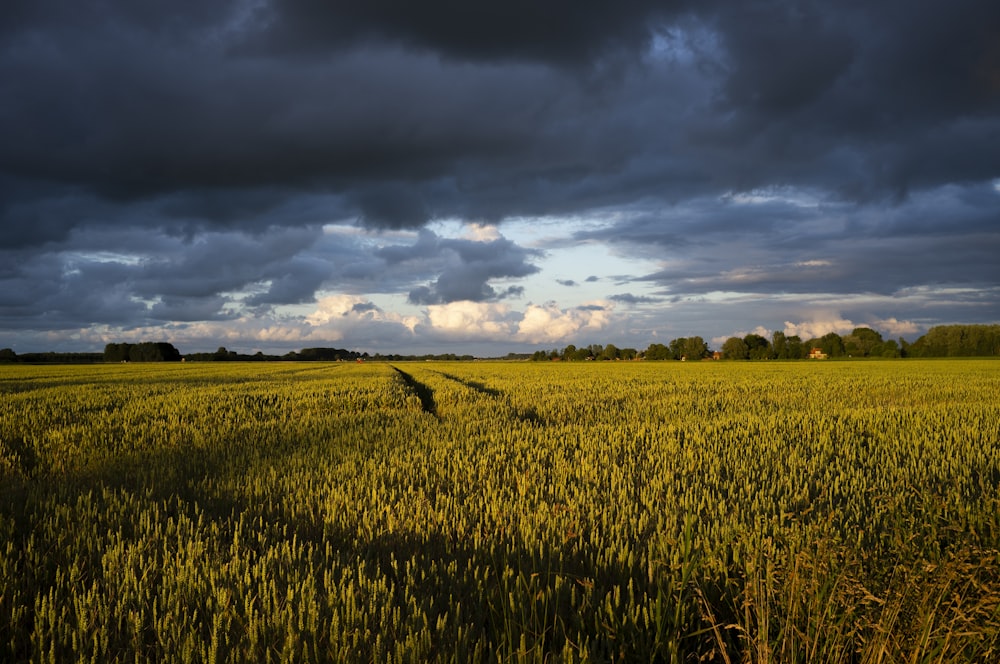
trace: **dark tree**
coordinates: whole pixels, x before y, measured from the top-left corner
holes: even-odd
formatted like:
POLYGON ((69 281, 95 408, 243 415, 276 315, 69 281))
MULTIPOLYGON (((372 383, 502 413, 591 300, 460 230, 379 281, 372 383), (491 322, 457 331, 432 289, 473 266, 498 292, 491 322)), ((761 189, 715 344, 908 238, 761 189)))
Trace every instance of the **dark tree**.
POLYGON ((746 345, 749 359, 753 360, 768 359, 770 356, 770 345, 766 338, 760 335, 751 333, 746 335, 743 340, 746 345))
POLYGON ((859 327, 854 329, 851 334, 843 338, 844 349, 846 354, 857 357, 865 357, 881 355, 882 347, 884 343, 880 333, 868 327, 859 327))
POLYGON ((180 361, 181 357, 179 352, 172 344, 164 342, 143 342, 138 344, 118 343, 110 343, 106 345, 103 356, 104 362, 121 362, 125 361, 138 362, 167 362, 180 361))
POLYGON ((790 359, 803 359, 808 352, 801 338, 797 335, 793 335, 786 337, 787 357, 790 359))
POLYGON ((824 353, 829 357, 842 357, 845 353, 843 341, 839 334, 831 332, 818 339, 814 339, 809 342, 810 347, 816 347, 821 348, 824 353))
POLYGON ((127 343, 108 343, 105 347, 103 357, 104 361, 109 362, 121 362, 128 361, 131 345, 127 343))
POLYGON ((613 344, 607 344, 603 349, 599 356, 599 359, 604 360, 615 360, 619 359, 620 350, 613 344))
POLYGON ((138 344, 133 344, 129 349, 129 361, 140 362, 167 362, 180 361, 181 357, 179 351, 171 344, 164 342, 143 342, 138 344))
POLYGON ((682 357, 688 360, 700 360, 708 356, 709 352, 707 344, 700 336, 686 338, 682 348, 682 357))
POLYGON ((890 358, 896 358, 901 357, 901 351, 898 344, 895 340, 890 339, 885 341, 881 345, 881 350, 879 354, 881 357, 890 358))
POLYGON ((774 331, 772 335, 771 348, 771 356, 775 359, 789 359, 788 346, 788 342, 785 334, 780 331, 774 331))
POLYGON ((708 349, 707 345, 699 335, 694 337, 683 337, 672 340, 669 344, 669 349, 670 357, 675 360, 698 360, 702 359, 708 355, 708 349))
POLYGON ((723 357, 728 360, 743 360, 748 359, 749 354, 747 345, 744 340, 738 337, 729 337, 724 343, 722 347, 723 357))
POLYGON ((654 343, 649 346, 645 352, 644 357, 647 360, 665 360, 671 358, 671 351, 667 346, 658 343, 654 343))
POLYGON ((948 325, 932 327, 928 332, 906 348, 907 355, 917 357, 950 357, 973 356, 993 356, 1000 355, 1000 325, 948 325))

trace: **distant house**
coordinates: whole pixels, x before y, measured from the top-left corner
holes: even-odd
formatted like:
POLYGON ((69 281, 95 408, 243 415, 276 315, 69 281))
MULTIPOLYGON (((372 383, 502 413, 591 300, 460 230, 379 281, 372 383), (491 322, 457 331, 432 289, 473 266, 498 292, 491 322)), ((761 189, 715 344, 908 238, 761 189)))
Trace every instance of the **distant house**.
POLYGON ((827 359, 827 355, 821 348, 815 347, 810 350, 808 357, 810 359, 827 359))
POLYGON ((720 351, 714 351, 712 354, 712 359, 715 360, 721 360, 723 357, 723 353, 720 351))

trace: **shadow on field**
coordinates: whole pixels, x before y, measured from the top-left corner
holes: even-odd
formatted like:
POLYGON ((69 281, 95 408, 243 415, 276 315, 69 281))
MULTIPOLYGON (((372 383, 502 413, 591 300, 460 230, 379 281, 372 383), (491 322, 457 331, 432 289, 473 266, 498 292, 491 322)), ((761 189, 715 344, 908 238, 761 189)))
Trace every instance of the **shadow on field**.
POLYGON ((497 389, 491 388, 479 382, 465 379, 443 372, 439 372, 441 376, 452 381, 460 384, 479 393, 492 398, 499 398, 503 393, 497 389))
POLYGON ((419 398, 421 405, 423 411, 437 417, 437 407, 434 397, 433 390, 426 385, 416 380, 413 376, 397 367, 393 368, 412 392, 419 398))
MULTIPOLYGON (((442 372, 437 372, 443 377, 459 384, 478 393, 493 399, 498 400, 502 399, 505 395, 503 391, 487 386, 480 382, 466 379, 450 374, 442 372)), ((524 423, 543 426, 547 425, 546 421, 538 412, 534 406, 530 406, 522 408, 511 404, 510 406, 513 417, 524 423)))
MULTIPOLYGON (((320 509, 290 512, 275 503, 265 504, 236 498, 232 503, 233 516, 214 517, 226 540, 236 518, 264 529, 243 535, 262 557, 292 541, 308 553, 299 562, 334 572, 328 578, 331 586, 317 586, 317 607, 327 607, 341 584, 392 588, 390 593, 369 595, 357 618, 370 633, 380 633, 397 647, 414 634, 414 625, 435 625, 433 651, 456 653, 457 661, 475 661, 477 648, 505 662, 529 655, 539 661, 557 660, 559 655, 584 643, 594 661, 666 661, 672 651, 704 653, 716 647, 697 609, 700 601, 720 602, 719 589, 709 587, 699 596, 678 578, 678 571, 660 563, 651 568, 638 556, 629 560, 614 560, 603 554, 602 543, 587 542, 578 537, 559 542, 524 541, 519 534, 499 530, 487 537, 462 537, 446 532, 387 527, 386 512, 354 527, 337 525, 320 509), (630 614, 640 604, 650 610, 648 618, 630 614), (342 576, 349 569, 353 578, 342 576)), ((319 608, 318 631, 294 635, 322 651, 325 630, 333 618, 325 608, 319 608)), ((370 642, 358 651, 356 661, 372 661, 378 655, 370 642)), ((280 574, 265 580, 281 586, 289 581, 280 574)), ((206 621, 200 637, 211 639, 210 621, 206 621)), ((239 631, 230 634, 233 644, 239 644, 239 631)), ((210 616, 213 608, 207 603, 201 609, 210 616)))
MULTIPOLYGON (((253 620, 267 622, 272 640, 258 649, 295 643, 305 653, 323 653, 328 645, 330 626, 346 614, 329 610, 340 601, 342 583, 368 594, 353 616, 350 629, 383 636, 395 648, 427 626, 435 626, 429 652, 454 653, 457 661, 524 656, 549 660, 585 641, 590 656, 601 661, 646 661, 666 658, 665 644, 654 639, 658 631, 697 652, 703 648, 698 638, 683 636, 689 626, 671 624, 676 600, 691 608, 692 599, 664 567, 652 572, 640 556, 624 561, 602 555, 602 542, 579 537, 527 542, 517 532, 501 529, 474 537, 439 529, 421 530, 391 522, 389 512, 365 513, 355 523, 325 513, 322 500, 306 494, 301 503, 257 499, 215 479, 252 474, 254 468, 283 470, 275 463, 285 452, 275 449, 219 452, 180 444, 27 478, 18 472, 23 501, 0 504, 17 521, 12 538, 15 554, 30 543, 56 552, 14 577, 15 595, 31 599, 57 587, 70 562, 80 568, 83 579, 102 579, 106 571, 102 555, 117 542, 147 542, 152 524, 143 521, 156 505, 159 519, 195 524, 188 535, 165 535, 149 544, 151 552, 165 546, 166 555, 196 542, 204 548, 204 563, 196 572, 203 581, 216 573, 222 586, 229 581, 224 563, 235 556, 253 565, 279 551, 283 563, 248 582, 264 597, 267 584, 293 589, 295 576, 305 567, 317 569, 313 593, 305 598, 315 602, 315 628, 286 633, 285 615, 262 613, 258 603, 246 614, 239 603, 220 611, 210 582, 192 586, 187 602, 198 619, 189 624, 199 642, 209 643, 217 636, 212 618, 225 613, 233 623, 223 629, 223 654, 242 659, 267 656, 267 650, 254 650, 241 626, 253 620), (56 506, 77 513, 90 548, 59 550, 78 536, 39 528, 32 518, 46 515, 56 506), (637 600, 656 605, 661 622, 656 629, 627 617, 617 599, 637 588, 637 600), (604 605, 616 607, 612 613, 597 620, 604 605), (373 594, 372 588, 390 588, 391 592, 373 594)), ((26 613, 1 627, 0 660, 30 660, 32 618, 26 613)), ((111 628, 108 648, 132 655, 137 642, 111 628)), ((144 653, 158 655, 154 624, 142 623, 144 653)), ((378 659, 373 640, 359 642, 352 662, 378 659)), ((58 643, 53 650, 57 659, 74 659, 70 643, 58 643)), ((85 586, 57 591, 83 595, 85 586)), ((0 487, 0 497, 9 498, 10 485, 0 487)), ((154 573, 147 583, 162 583, 154 573)), ((112 611, 111 620, 126 618, 112 611)), ((116 591, 109 579, 108 596, 116 591)))
MULTIPOLYGON (((47 471, 24 439, 7 444, 7 455, 34 461, 0 470, 0 516, 12 516, 15 524, 0 523, 9 539, 15 571, 0 579, 0 600, 8 590, 24 606, 51 591, 63 602, 83 596, 92 582, 99 600, 113 605, 116 589, 103 555, 119 543, 147 543, 149 559, 199 550, 186 603, 194 617, 188 626, 197 641, 222 643, 221 660, 262 660, 287 645, 303 658, 320 660, 331 644, 331 626, 350 616, 346 631, 380 636, 388 649, 407 647, 412 637, 423 635, 428 661, 454 652, 454 661, 556 661, 570 651, 599 661, 733 661, 786 645, 806 661, 807 643, 795 641, 807 629, 827 661, 865 661, 859 648, 879 637, 906 647, 909 625, 895 622, 901 614, 932 618, 942 625, 924 652, 953 655, 964 647, 974 654, 960 661, 992 661, 1000 583, 995 551, 962 553, 961 541, 926 559, 927 546, 943 543, 937 530, 900 546, 885 568, 837 539, 801 544, 774 542, 748 564, 707 558, 697 543, 696 520, 654 557, 649 532, 637 533, 629 555, 613 555, 605 538, 557 530, 536 538, 472 508, 462 526, 446 522, 408 523, 392 513, 398 504, 388 500, 351 514, 332 513, 322 495, 306 490, 294 500, 282 500, 283 476, 302 469, 280 464, 295 447, 294 441, 259 447, 246 438, 225 449, 182 444, 58 471, 47 471), (218 607, 216 590, 234 581, 232 559, 246 565, 248 597, 264 597, 271 586, 292 604, 313 605, 313 622, 290 625, 281 605, 270 608, 254 601, 218 607), (152 507, 162 521, 183 519, 191 530, 148 540, 152 507), (267 640, 256 646, 248 642, 245 626, 254 620, 266 625, 267 640), (263 479, 258 491, 218 480, 233 477, 249 480, 257 473, 263 479), (760 618, 782 621, 778 630, 760 632, 760 618), (70 565, 80 572, 78 585, 65 586, 70 565), (42 528, 35 516, 66 529, 42 528), (302 571, 313 574, 310 584, 302 584, 302 571)), ((34 614, 25 610, 0 623, 0 661, 31 661, 34 614)), ((108 647, 125 659, 138 652, 129 632, 115 631, 113 621, 127 621, 125 609, 113 609, 94 629, 111 628, 108 647)), ((141 626, 143 657, 166 659, 149 618, 141 626)), ((381 653, 367 636, 360 639, 349 661, 375 661, 381 653)), ((63 641, 52 648, 56 661, 77 660, 71 643, 63 641)), ((149 574, 150 597, 156 597, 163 578, 149 574)))

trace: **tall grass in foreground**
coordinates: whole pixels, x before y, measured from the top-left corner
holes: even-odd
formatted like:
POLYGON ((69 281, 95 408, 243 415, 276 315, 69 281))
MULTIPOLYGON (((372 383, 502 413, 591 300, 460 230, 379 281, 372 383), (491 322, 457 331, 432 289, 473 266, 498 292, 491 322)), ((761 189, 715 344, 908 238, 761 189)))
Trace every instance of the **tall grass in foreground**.
POLYGON ((27 661, 686 662, 990 662, 1000 657, 1000 364, 985 361, 801 364, 654 363, 554 365, 500 363, 175 365, 171 366, 0 367, 0 660, 27 661))

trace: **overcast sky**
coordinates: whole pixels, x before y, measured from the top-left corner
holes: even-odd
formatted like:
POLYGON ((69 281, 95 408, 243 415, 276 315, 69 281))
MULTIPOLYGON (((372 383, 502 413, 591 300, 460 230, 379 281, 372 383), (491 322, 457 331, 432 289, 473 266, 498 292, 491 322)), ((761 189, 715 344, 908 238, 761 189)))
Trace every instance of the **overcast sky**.
POLYGON ((698 334, 717 347, 729 335, 780 330, 807 338, 864 325, 911 341, 935 324, 1000 322, 1000 3, 981 0, 804 2, 507 0, 500 2, 257 0, 242 2, 191 0, 7 0, 0 30, 0 343, 17 351, 100 350, 109 341, 170 341, 183 352, 217 349, 274 352, 329 345, 371 352, 460 352, 491 354, 601 343, 640 348, 698 334))

